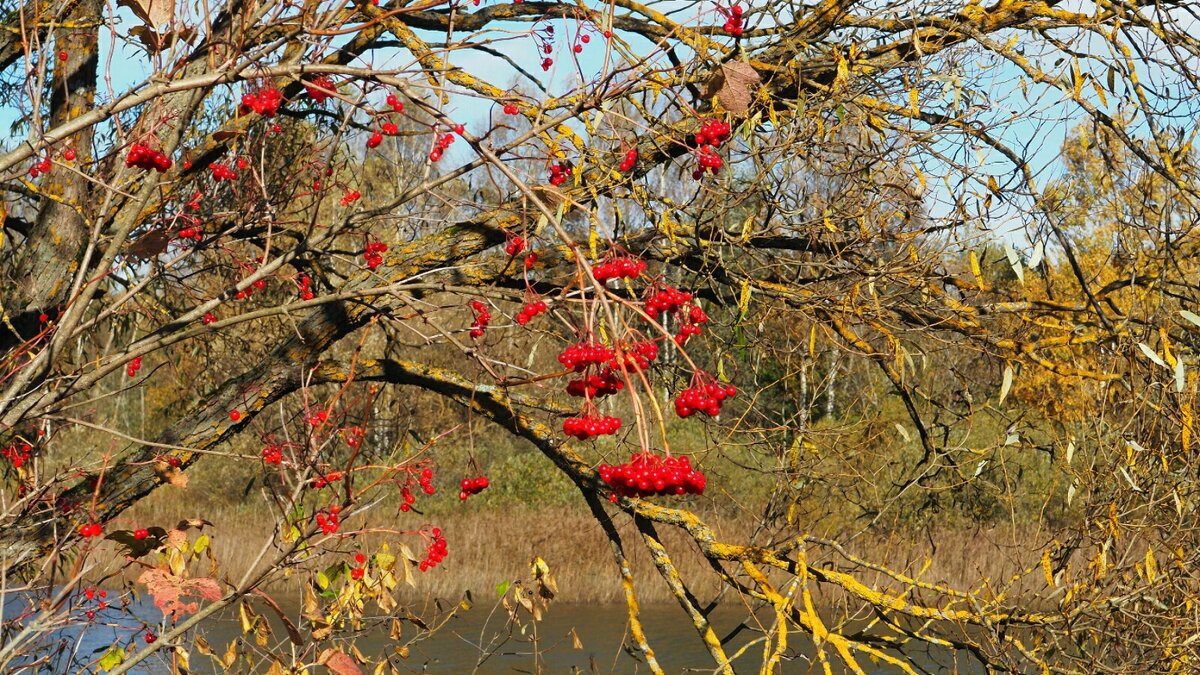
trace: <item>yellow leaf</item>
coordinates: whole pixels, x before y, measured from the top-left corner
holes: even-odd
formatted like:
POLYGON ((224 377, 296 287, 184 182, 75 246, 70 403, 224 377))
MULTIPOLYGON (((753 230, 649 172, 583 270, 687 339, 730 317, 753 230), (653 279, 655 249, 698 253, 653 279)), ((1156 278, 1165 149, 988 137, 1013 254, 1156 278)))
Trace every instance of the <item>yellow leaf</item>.
POLYGON ((1099 83, 1092 79, 1092 84, 1093 88, 1097 95, 1103 107, 1107 107, 1108 103, 1105 91, 1100 85, 1099 83))
POLYGON ((1053 588, 1057 585, 1055 582, 1050 558, 1049 549, 1044 549, 1043 552, 1041 563, 1045 578, 1048 587, 1053 588))
POLYGON ((1157 573, 1157 564, 1152 549, 1148 548, 1146 553, 1145 564, 1145 572, 1148 583, 1154 583, 1157 573))
POLYGON ((1080 70, 1078 58, 1077 57, 1072 60, 1072 79, 1074 91, 1074 98, 1078 101, 1081 97, 1081 93, 1083 81, 1083 77, 1080 70))
POLYGON ((747 315, 752 292, 752 287, 748 280, 743 280, 741 286, 738 305, 740 315, 743 319, 747 315))
POLYGON ((969 260, 972 273, 976 280, 979 290, 983 291, 987 291, 987 286, 983 278, 978 256, 974 250, 969 253, 969 260))
POLYGON ((919 105, 919 91, 915 86, 909 90, 909 103, 911 114, 915 117, 919 116, 920 112, 919 105))

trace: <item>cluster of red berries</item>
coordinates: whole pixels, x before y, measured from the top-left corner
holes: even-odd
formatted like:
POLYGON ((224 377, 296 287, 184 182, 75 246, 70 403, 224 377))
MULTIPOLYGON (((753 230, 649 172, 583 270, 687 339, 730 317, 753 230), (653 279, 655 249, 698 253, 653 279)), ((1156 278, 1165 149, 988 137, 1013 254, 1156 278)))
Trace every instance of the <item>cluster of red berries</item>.
POLYGON ((434 567, 442 561, 447 556, 447 545, 440 529, 435 527, 431 530, 432 539, 426 553, 426 559, 418 564, 420 571, 424 572, 434 567))
POLYGON ((350 574, 351 578, 356 581, 363 579, 365 575, 366 556, 362 553, 357 553, 354 558, 357 567, 352 568, 350 574))
POLYGON ((593 266, 592 273, 597 282, 604 283, 611 279, 621 278, 636 279, 646 268, 646 263, 642 260, 630 257, 612 257, 593 266))
POLYGON ((576 372, 582 372, 588 367, 594 365, 599 366, 612 359, 614 355, 613 350, 603 345, 590 342, 581 342, 567 347, 563 352, 558 355, 558 360, 563 366, 576 372))
POLYGON ((731 126, 726 122, 714 119, 708 119, 703 122, 700 130, 696 133, 694 138, 697 151, 698 168, 692 174, 694 179, 699 180, 704 176, 706 170, 714 174, 718 172, 723 165, 721 157, 717 154, 716 150, 729 136, 731 132, 731 126))
POLYGON ((206 312, 202 318, 202 325, 208 325, 216 322, 218 320, 212 312, 206 312))
POLYGON ((307 420, 310 426, 317 427, 325 423, 328 419, 329 412, 323 409, 307 417, 307 420))
POLYGON ((48 155, 34 163, 29 172, 30 178, 36 178, 40 175, 49 173, 53 163, 48 155))
POLYGON ((343 436, 348 446, 354 449, 358 449, 360 447, 364 437, 364 430, 360 427, 356 425, 342 431, 343 436))
POLYGON ((369 269, 374 270, 378 268, 383 262, 382 253, 387 251, 387 245, 382 242, 376 241, 368 241, 364 254, 365 261, 369 269))
POLYGON ((519 114, 519 108, 517 104, 513 102, 509 102, 503 105, 503 110, 504 114, 509 115, 514 115, 514 116, 519 114))
POLYGON ((31 455, 32 445, 23 442, 19 444, 15 443, 7 447, 0 449, 0 455, 9 460, 15 468, 19 468, 29 461, 31 455))
POLYGON ((615 356, 610 362, 609 367, 616 372, 623 368, 627 370, 646 370, 657 357, 659 349, 657 343, 651 339, 635 343, 628 349, 624 350, 620 356, 615 356))
POLYGON ((403 112, 404 108, 404 104, 395 94, 389 93, 386 98, 386 103, 397 113, 403 112))
MULTIPOLYGON (((433 473, 432 468, 424 467, 419 475, 418 482, 423 491, 427 495, 432 495, 436 492, 432 483, 433 473)), ((403 502, 400 506, 401 511, 408 512, 412 507, 415 502, 415 497, 407 485, 401 488, 401 494, 403 502)))
POLYGON ((235 297, 236 300, 243 300, 253 296, 256 291, 264 290, 266 287, 266 279, 257 279, 249 286, 236 292, 235 297))
POLYGON ((526 242, 521 236, 517 235, 509 234, 507 243, 505 249, 506 253, 510 256, 515 256, 522 252, 525 248, 526 242))
POLYGON ((700 306, 694 304, 690 306, 687 312, 681 312, 683 320, 678 333, 674 338, 677 345, 683 346, 690 337, 694 335, 699 335, 702 331, 701 325, 708 322, 708 316, 700 306))
POLYGON ((282 94, 278 89, 272 87, 263 89, 256 93, 247 93, 242 97, 239 112, 244 115, 252 111, 269 118, 274 117, 283 101, 282 94))
POLYGON ((579 34, 579 41, 573 47, 573 51, 577 54, 582 52, 583 48, 583 44, 586 44, 590 42, 590 36, 586 34, 579 34))
POLYGON ((524 326, 533 318, 542 313, 546 312, 548 308, 546 302, 538 300, 534 302, 526 304, 518 314, 516 320, 519 325, 524 326))
POLYGON ((679 290, 669 285, 655 290, 646 300, 644 304, 646 313, 652 318, 656 318, 662 313, 670 313, 676 311, 692 300, 692 294, 688 292, 679 290))
POLYGON ((101 535, 103 530, 102 525, 98 523, 87 523, 79 527, 79 534, 85 538, 97 537, 101 535))
POLYGON ((633 453, 629 462, 613 466, 602 464, 597 468, 601 479, 613 489, 612 501, 616 501, 616 496, 633 497, 644 497, 662 495, 702 494, 706 487, 706 475, 692 469, 688 456, 664 457, 649 452, 633 453))
POLYGON ((325 75, 320 75, 312 79, 312 83, 305 83, 305 87, 306 91, 311 98, 319 104, 322 103, 330 97, 335 89, 335 84, 329 76, 325 75))
POLYGON ((311 279, 304 273, 298 275, 297 282, 300 298, 303 300, 313 300, 314 294, 311 288, 311 279))
POLYGON ((283 458, 283 445, 272 443, 263 447, 261 453, 262 458, 266 463, 274 465, 281 465, 283 458))
POLYGON ((722 402, 737 395, 737 388, 732 385, 723 385, 711 382, 696 384, 682 391, 676 398, 674 404, 676 414, 682 418, 687 418, 699 411, 713 418, 719 415, 722 402))
POLYGON ((178 233, 178 237, 182 239, 192 239, 199 241, 203 236, 203 232, 202 228, 189 226, 181 229, 178 233))
POLYGON ((563 428, 565 435, 584 440, 603 435, 613 435, 622 427, 622 421, 620 417, 592 415, 573 417, 564 420, 563 428))
POLYGON ((343 196, 340 201, 341 206, 346 206, 360 199, 361 195, 359 191, 355 190, 347 191, 343 196))
POLYGON ((133 537, 137 540, 144 540, 148 538, 149 534, 148 529, 144 528, 138 528, 133 531, 133 537))
POLYGON ((566 393, 571 396, 589 398, 587 399, 600 398, 615 394, 624 388, 625 383, 610 367, 598 374, 588 375, 569 381, 566 387, 566 393))
POLYGON ((331 471, 310 480, 309 485, 311 488, 318 489, 326 487, 343 479, 343 473, 340 471, 331 471))
POLYGON ((446 133, 439 138, 436 143, 434 149, 430 152, 429 157, 430 161, 435 162, 439 161, 442 157, 443 154, 455 140, 454 134, 446 133))
POLYGON ((142 356, 136 356, 127 364, 126 373, 129 378, 135 377, 142 366, 142 356))
POLYGON ((84 595, 88 601, 92 601, 99 597, 97 604, 96 609, 90 609, 85 612, 85 616, 90 620, 95 618, 97 610, 104 610, 108 606, 106 601, 107 595, 106 591, 93 588, 84 589, 84 595))
POLYGON ((480 476, 474 479, 464 478, 460 483, 461 490, 459 496, 460 500, 464 501, 469 497, 478 493, 489 487, 489 479, 485 476, 480 476))
POLYGON ((323 534, 329 535, 337 532, 339 528, 339 516, 341 508, 338 504, 333 504, 328 507, 328 516, 323 512, 318 512, 315 519, 323 534))
POLYGON ((470 300, 470 306, 475 314, 475 317, 471 328, 469 334, 472 338, 479 338, 483 336, 486 329, 490 322, 491 318, 490 312, 485 304, 478 300, 470 300))
POLYGON ((231 181, 238 179, 238 173, 232 168, 226 165, 215 162, 208 166, 215 181, 227 180, 231 181))
POLYGON ((632 170, 635 165, 638 158, 638 152, 636 148, 632 148, 627 151, 624 159, 620 164, 619 169, 622 173, 626 173, 632 170))
POLYGON ((551 184, 557 187, 565 183, 570 175, 571 171, 569 166, 562 162, 558 162, 550 166, 551 172, 551 176, 550 180, 551 184))
POLYGON ((742 37, 744 31, 743 20, 743 9, 739 4, 734 4, 727 10, 721 6, 719 10, 726 18, 723 28, 726 33, 736 38, 742 37))
POLYGON ((159 150, 154 150, 138 143, 133 143, 125 161, 126 167, 136 167, 146 170, 155 170, 162 174, 172 167, 172 160, 159 150))

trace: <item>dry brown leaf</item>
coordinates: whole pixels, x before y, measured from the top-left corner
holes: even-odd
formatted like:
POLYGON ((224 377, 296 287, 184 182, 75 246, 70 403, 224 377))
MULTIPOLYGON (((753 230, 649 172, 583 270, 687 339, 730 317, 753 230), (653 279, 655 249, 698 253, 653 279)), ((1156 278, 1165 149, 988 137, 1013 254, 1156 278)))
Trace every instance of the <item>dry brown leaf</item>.
POLYGON ((710 99, 715 96, 722 108, 736 115, 743 115, 747 113, 753 100, 758 86, 761 82, 761 77, 751 65, 743 61, 730 61, 722 65, 709 82, 705 98, 710 99))
POLYGON ((172 23, 175 15, 175 0, 118 0, 117 4, 128 8, 149 27, 157 29, 172 23))
POLYGON ((362 671, 351 657, 342 651, 330 648, 322 652, 318 659, 318 664, 323 665, 327 668, 335 675, 362 675, 362 671))
POLYGON ((154 52, 160 52, 170 48, 178 39, 190 45, 197 32, 191 27, 181 27, 177 29, 165 29, 160 31, 148 26, 135 26, 129 30, 130 35, 136 38, 154 52))
POLYGON ((128 246, 127 253, 131 256, 143 260, 154 258, 166 250, 171 238, 168 228, 163 227, 148 231, 139 237, 128 246))

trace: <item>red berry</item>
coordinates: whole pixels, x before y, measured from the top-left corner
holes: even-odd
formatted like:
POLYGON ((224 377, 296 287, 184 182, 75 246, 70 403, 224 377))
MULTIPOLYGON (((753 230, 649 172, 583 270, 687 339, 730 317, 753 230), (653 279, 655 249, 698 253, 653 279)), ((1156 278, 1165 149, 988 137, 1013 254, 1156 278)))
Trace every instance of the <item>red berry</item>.
POLYGON ((64 62, 68 60, 69 56, 68 52, 64 50, 58 52, 58 59, 64 62))
POLYGON ((153 632, 147 631, 144 636, 144 641, 148 644, 152 644, 157 641, 157 636, 153 632))
POLYGON ((77 156, 76 149, 69 147, 64 150, 63 154, 63 158, 68 161, 74 161, 77 156))
POLYGON ((236 422, 241 419, 241 414, 239 410, 234 410, 229 412, 229 417, 231 421, 236 422))

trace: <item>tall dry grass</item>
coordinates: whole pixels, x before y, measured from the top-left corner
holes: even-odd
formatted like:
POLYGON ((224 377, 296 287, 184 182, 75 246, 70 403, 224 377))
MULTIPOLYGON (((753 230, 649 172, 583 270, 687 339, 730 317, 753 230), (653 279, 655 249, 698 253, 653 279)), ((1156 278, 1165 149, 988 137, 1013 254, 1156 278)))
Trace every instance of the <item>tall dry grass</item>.
MULTIPOLYGON (((404 591, 410 597, 458 598, 466 590, 479 597, 491 597, 498 583, 528 577, 530 560, 539 556, 549 564, 559 586, 559 601, 577 603, 616 603, 625 601, 609 543, 593 516, 583 506, 550 506, 535 508, 516 506, 474 508, 469 504, 430 515, 427 520, 444 530, 450 553, 442 565, 426 573, 416 572, 416 587, 404 591)), ((964 589, 980 588, 984 583, 1004 589, 1013 578, 1038 579, 1038 549, 1030 544, 1031 533, 1016 527, 972 530, 933 529, 917 534, 895 532, 861 534, 845 542, 845 550, 852 555, 924 581, 964 589)), ((233 505, 209 509, 204 516, 214 523, 209 531, 223 577, 234 582, 242 577, 266 542, 274 536, 272 520, 254 515, 257 510, 233 505)), ((684 532, 660 526, 659 531, 689 589, 704 602, 716 599, 723 588, 720 580, 684 532)), ((631 520, 620 513, 613 519, 632 564, 635 586, 643 603, 675 602, 650 559, 631 520)), ((878 571, 862 567, 829 548, 809 546, 808 563, 852 571, 870 586, 897 593, 907 592, 905 585, 878 571)), ((306 579, 303 568, 317 569, 350 557, 346 555, 324 555, 306 562, 291 575, 274 577, 268 587, 284 595, 299 590, 306 579)), ((704 516, 721 538, 742 542, 755 526, 749 516, 731 517, 715 513, 704 516)), ((134 517, 167 524, 195 514, 178 510, 173 500, 153 500, 152 506, 134 517)), ((394 551, 403 542, 419 557, 422 552, 419 538, 371 535, 358 540, 368 552, 387 542, 394 551)), ((396 522, 349 522, 350 527, 396 529, 396 522)), ((824 604, 836 604, 840 599, 834 592, 821 595, 824 604)), ((407 520, 401 527, 412 528, 415 520, 407 520)), ((730 566, 727 571, 737 576, 741 570, 730 566)), ((1022 581, 1016 588, 1028 587, 1031 581, 1022 581)))

